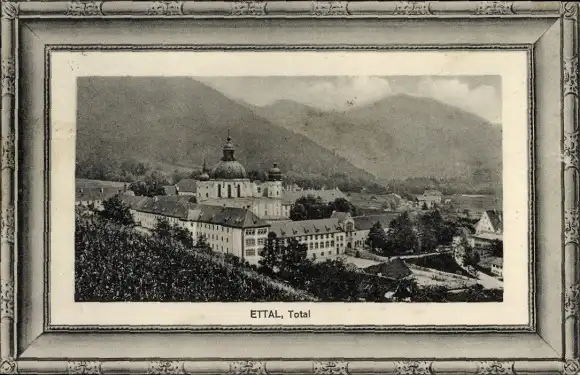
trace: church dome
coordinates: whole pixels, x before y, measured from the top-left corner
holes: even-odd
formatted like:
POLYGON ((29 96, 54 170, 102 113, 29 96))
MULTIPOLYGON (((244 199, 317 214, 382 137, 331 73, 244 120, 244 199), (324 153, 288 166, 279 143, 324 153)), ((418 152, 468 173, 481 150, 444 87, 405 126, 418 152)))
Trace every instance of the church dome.
POLYGON ((274 163, 272 168, 269 170, 268 175, 268 179, 271 181, 281 181, 282 179, 282 174, 280 169, 278 168, 277 163, 274 163))
POLYGON ((225 144, 222 149, 223 151, 223 156, 220 161, 216 166, 211 173, 211 178, 216 179, 246 179, 247 177, 245 169, 242 164, 237 161, 234 156, 235 149, 230 137, 228 136, 227 140, 225 144))
POLYGON ((214 179, 246 179, 247 177, 245 169, 242 164, 237 161, 223 161, 222 159, 212 171, 211 176, 214 179))

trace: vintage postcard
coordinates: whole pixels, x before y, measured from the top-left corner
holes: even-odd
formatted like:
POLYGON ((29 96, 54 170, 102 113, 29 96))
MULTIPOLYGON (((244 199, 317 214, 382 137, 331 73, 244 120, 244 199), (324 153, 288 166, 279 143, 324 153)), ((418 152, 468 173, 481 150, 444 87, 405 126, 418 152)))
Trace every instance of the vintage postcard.
POLYGON ((74 247, 71 227, 62 225, 63 236, 54 236, 51 288, 59 289, 57 299, 74 297, 74 303, 54 303, 51 317, 58 320, 58 309, 79 306, 79 323, 97 323, 109 314, 117 314, 120 324, 153 324, 145 315, 119 314, 125 309, 182 311, 177 321, 165 313, 168 324, 217 325, 474 325, 524 325, 529 323, 529 182, 528 159, 529 150, 527 52, 450 51, 355 53, 270 52, 183 52, 55 53, 51 60, 56 94, 53 105, 53 194, 68 193, 50 204, 71 226, 74 203, 74 247), (490 311, 485 316, 468 311, 490 311))

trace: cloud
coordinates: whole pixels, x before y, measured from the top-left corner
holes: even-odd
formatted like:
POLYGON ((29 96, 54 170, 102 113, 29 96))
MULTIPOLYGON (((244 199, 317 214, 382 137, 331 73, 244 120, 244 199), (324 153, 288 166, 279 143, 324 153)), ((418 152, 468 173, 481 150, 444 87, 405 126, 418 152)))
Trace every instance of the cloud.
POLYGON ((388 77, 366 76, 343 76, 339 77, 207 77, 199 79, 233 99, 259 106, 271 104, 279 100, 291 100, 325 110, 342 110, 354 106, 369 104, 395 94, 404 94, 428 97, 452 105, 481 117, 495 124, 501 123, 501 102, 499 88, 486 84, 469 85, 467 81, 460 78, 444 77, 388 77))
POLYGON ((295 99, 307 104, 316 106, 325 109, 345 109, 354 105, 361 105, 374 102, 383 98, 393 93, 390 83, 387 79, 379 77, 359 76, 355 77, 334 77, 315 84, 302 92, 294 92, 295 99))
POLYGON ((429 97, 460 108, 477 115, 495 124, 501 123, 501 105, 500 94, 496 88, 490 85, 479 85, 471 89, 467 83, 455 78, 446 78, 424 77, 417 84, 415 95, 429 97))

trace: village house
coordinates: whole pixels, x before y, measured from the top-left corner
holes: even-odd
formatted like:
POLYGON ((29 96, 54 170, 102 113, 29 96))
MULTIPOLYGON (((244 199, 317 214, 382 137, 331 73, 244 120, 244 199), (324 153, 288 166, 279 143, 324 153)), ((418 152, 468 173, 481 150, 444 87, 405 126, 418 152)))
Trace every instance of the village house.
POLYGON ((110 186, 87 187, 82 184, 77 183, 77 187, 75 189, 75 205, 87 207, 92 207, 99 211, 103 209, 102 203, 106 200, 118 194, 129 195, 135 195, 132 191, 126 189, 126 187, 110 186))
POLYGON ((415 196, 417 206, 420 208, 424 208, 431 209, 438 205, 441 205, 442 199, 442 193, 436 190, 425 190, 423 194, 415 196))
POLYGON ((495 241, 503 241, 503 212, 496 210, 488 210, 483 212, 480 219, 475 227, 475 232, 470 239, 470 245, 473 247, 485 247, 490 245, 495 241))
POLYGON ((490 260, 490 265, 491 273, 501 278, 503 278, 503 258, 502 258, 495 257, 490 260))

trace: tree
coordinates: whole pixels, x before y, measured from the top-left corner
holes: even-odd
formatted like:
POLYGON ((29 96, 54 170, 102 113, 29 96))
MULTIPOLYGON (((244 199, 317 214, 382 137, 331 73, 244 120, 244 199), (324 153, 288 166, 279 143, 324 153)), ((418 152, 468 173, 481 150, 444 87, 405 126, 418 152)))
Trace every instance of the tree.
POLYGON ((390 223, 389 229, 389 233, 384 251, 385 255, 390 256, 417 250, 418 244, 418 239, 412 222, 408 213, 404 212, 390 223))
POLYGON ((261 253, 261 257, 259 261, 260 268, 262 272, 268 275, 272 275, 278 272, 281 262, 282 256, 277 235, 273 231, 268 234, 264 248, 261 253))
POLYGON ((371 228, 367 236, 366 242, 369 247, 374 250, 378 249, 382 251, 386 247, 387 241, 387 236, 384 229, 380 223, 381 222, 376 222, 371 228))
POLYGON ((152 231, 154 235, 156 235, 162 238, 170 238, 182 244, 187 248, 192 248, 194 245, 193 237, 190 231, 177 225, 172 225, 168 220, 164 218, 157 219, 157 221, 155 226, 152 231))
POLYGON ((492 256, 497 257, 503 257, 503 242, 499 240, 495 240, 489 245, 489 249, 492 256))
POLYGON ((212 251, 210 244, 209 244, 205 235, 200 235, 197 239, 196 243, 194 247, 196 249, 203 252, 209 253, 213 252, 212 251))
POLYGON ((134 225, 134 220, 132 215, 130 211, 130 207, 123 203, 119 195, 116 195, 104 201, 103 204, 104 209, 101 213, 102 216, 107 219, 123 225, 134 225))
POLYGON ((329 203, 330 208, 330 212, 334 211, 339 212, 347 212, 351 214, 352 216, 356 216, 357 212, 356 208, 350 201, 346 199, 341 197, 342 198, 337 198, 332 202, 329 203))
POLYGON ((325 204, 322 198, 313 196, 312 194, 307 196, 298 198, 295 203, 290 213, 290 218, 295 221, 303 220, 307 220, 329 218, 331 215, 333 210, 331 205, 325 204))
POLYGON ((463 262, 464 266, 471 266, 473 267, 477 265, 480 261, 480 255, 477 251, 470 247, 467 247, 463 255, 463 262))
POLYGON ((428 207, 426 202, 423 202, 422 209, 423 210, 425 211, 428 210, 428 207))

